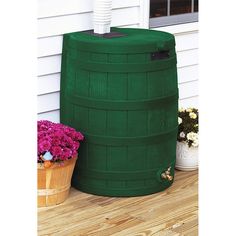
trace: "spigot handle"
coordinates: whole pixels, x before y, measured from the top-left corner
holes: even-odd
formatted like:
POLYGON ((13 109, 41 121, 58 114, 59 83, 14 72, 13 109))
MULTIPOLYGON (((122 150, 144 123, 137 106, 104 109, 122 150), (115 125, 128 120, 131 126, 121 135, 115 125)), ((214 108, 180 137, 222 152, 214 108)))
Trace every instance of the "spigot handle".
POLYGON ((173 180, 173 176, 172 176, 170 171, 171 169, 171 167, 167 167, 169 168, 161 174, 161 178, 164 179, 169 180, 167 181, 172 181, 173 180))

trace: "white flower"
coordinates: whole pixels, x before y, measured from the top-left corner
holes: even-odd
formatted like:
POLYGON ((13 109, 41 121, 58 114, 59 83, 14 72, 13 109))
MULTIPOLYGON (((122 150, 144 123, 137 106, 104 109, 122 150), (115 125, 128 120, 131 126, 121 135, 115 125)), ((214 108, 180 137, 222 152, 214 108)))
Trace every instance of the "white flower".
POLYGON ((195 147, 197 147, 199 144, 198 139, 197 139, 191 144, 195 147))
POLYGON ((195 119, 197 118, 197 116, 194 112, 190 112, 189 114, 190 118, 195 119))
POLYGON ((180 109, 179 107, 179 112, 184 112, 185 110, 182 106, 180 109))
POLYGON ((182 122, 182 118, 178 117, 178 124, 181 124, 182 122))
POLYGON ((185 136, 185 133, 183 132, 182 132, 178 135, 182 138, 186 137, 185 136))
POLYGON ((190 140, 194 141, 198 140, 198 134, 194 132, 191 132, 187 134, 187 139, 190 140))
POLYGON ((187 108, 186 111, 188 112, 192 112, 192 108, 187 108))

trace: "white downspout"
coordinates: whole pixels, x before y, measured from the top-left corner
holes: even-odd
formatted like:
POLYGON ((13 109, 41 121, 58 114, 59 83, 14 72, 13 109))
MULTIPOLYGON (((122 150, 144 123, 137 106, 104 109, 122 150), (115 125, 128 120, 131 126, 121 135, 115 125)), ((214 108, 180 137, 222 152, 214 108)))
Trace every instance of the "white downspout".
POLYGON ((94 33, 99 34, 111 33, 110 32, 111 17, 112 11, 112 0, 94 0, 94 14, 93 18, 94 28, 94 33))

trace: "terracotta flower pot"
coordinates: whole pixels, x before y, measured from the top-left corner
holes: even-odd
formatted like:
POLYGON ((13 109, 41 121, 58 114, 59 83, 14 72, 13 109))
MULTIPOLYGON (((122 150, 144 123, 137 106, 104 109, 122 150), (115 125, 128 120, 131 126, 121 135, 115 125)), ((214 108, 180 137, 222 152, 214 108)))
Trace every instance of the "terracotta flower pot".
POLYGON ((71 158, 73 159, 65 160, 63 164, 53 163, 50 167, 46 168, 45 168, 43 164, 38 164, 37 174, 38 176, 38 207, 43 207, 55 205, 59 204, 65 201, 69 194, 69 192, 71 184, 71 179, 75 164, 77 158, 71 158))
POLYGON ((198 169, 198 147, 192 147, 194 146, 189 147, 187 143, 183 142, 177 142, 176 159, 176 163, 175 168, 179 170, 186 171, 190 171, 198 169))

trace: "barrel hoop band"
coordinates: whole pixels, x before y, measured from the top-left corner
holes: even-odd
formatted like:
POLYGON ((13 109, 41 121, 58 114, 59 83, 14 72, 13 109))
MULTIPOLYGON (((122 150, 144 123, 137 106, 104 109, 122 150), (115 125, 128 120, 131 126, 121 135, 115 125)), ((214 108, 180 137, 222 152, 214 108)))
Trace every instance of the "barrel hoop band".
POLYGON ((177 92, 173 94, 161 97, 157 97, 152 99, 138 100, 107 100, 97 99, 86 97, 76 95, 76 92, 71 91, 67 91, 66 96, 65 94, 65 99, 69 101, 70 103, 84 107, 105 110, 119 110, 123 111, 136 110, 144 110, 153 109, 159 106, 168 104, 169 103, 174 102, 178 100, 178 92, 177 92))
POLYGON ((101 62, 85 61, 74 59, 75 58, 68 57, 68 61, 72 64, 74 64, 74 67, 89 71, 102 72, 114 72, 118 73, 139 72, 148 72, 153 71, 164 70, 174 66, 176 66, 177 60, 176 61, 176 56, 174 56, 167 59, 157 60, 148 62, 138 63, 115 63, 101 62))
POLYGON ((94 44, 90 42, 81 42, 80 40, 79 44, 77 41, 70 40, 66 45, 67 49, 71 50, 75 50, 87 52, 96 53, 107 53, 112 54, 110 53, 117 54, 128 54, 143 53, 147 53, 158 50, 171 50, 175 49, 175 45, 170 43, 171 44, 166 45, 165 48, 159 48, 158 45, 154 44, 154 43, 150 45, 145 44, 134 47, 135 46, 125 45, 121 46, 123 47, 119 47, 116 45, 102 45, 94 44))
POLYGON ((163 46, 161 47, 155 43, 149 44, 142 44, 135 46, 128 44, 120 46, 116 45, 108 44, 104 45, 92 43, 88 41, 87 42, 79 41, 79 42, 70 38, 71 39, 65 40, 66 49, 67 48, 70 50, 76 50, 94 53, 107 53, 112 54, 110 53, 119 54, 127 54, 142 53, 146 53, 158 50, 171 50, 175 49, 175 44, 171 42, 167 43, 166 43, 164 47, 163 46))
MULTIPOLYGON (((156 168, 147 170, 131 171, 108 171, 85 169, 79 169, 78 172, 78 178, 83 177, 95 179, 103 179, 110 180, 108 179, 115 180, 136 180, 153 179, 157 179, 157 174, 165 170, 166 169, 162 167, 158 167, 156 168)), ((168 167, 171 166, 173 169, 174 167, 174 162, 173 162, 169 164, 168 167)))
POLYGON ((130 145, 128 146, 146 145, 155 144, 157 143, 166 141, 171 138, 177 139, 177 131, 178 127, 175 128, 166 132, 159 133, 154 135, 145 136, 131 137, 122 137, 106 136, 90 134, 85 132, 83 132, 84 135, 87 143, 91 143, 108 146, 125 146, 130 145))
POLYGON ((69 185, 64 186, 60 188, 54 189, 38 189, 37 191, 37 195, 40 196, 46 196, 50 195, 59 194, 59 193, 67 191, 70 187, 70 183, 69 185))

